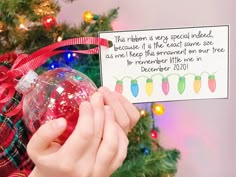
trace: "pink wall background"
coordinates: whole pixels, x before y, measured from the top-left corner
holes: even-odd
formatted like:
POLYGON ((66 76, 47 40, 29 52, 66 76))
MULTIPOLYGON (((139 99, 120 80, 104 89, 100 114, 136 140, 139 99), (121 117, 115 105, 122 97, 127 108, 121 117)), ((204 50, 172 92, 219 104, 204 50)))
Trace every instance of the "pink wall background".
POLYGON ((236 122, 234 106, 236 103, 236 80, 232 78, 236 75, 234 67, 236 64, 236 22, 235 18, 236 14, 236 1, 232 0, 181 0, 177 1, 169 0, 149 0, 141 1, 135 0, 123 1, 115 0, 111 1, 97 0, 76 1, 70 5, 61 0, 62 10, 57 21, 64 21, 78 26, 82 20, 82 15, 85 10, 90 10, 97 14, 101 14, 105 13, 112 8, 120 7, 118 19, 113 24, 115 30, 146 29, 154 29, 174 27, 199 26, 219 25, 224 24, 230 25, 230 76, 229 81, 230 85, 229 92, 229 99, 202 100, 169 102, 163 103, 166 107, 166 114, 160 117, 156 117, 156 122, 161 131, 160 136, 161 143, 167 148, 178 148, 181 152, 182 156, 176 177, 236 177, 236 122))

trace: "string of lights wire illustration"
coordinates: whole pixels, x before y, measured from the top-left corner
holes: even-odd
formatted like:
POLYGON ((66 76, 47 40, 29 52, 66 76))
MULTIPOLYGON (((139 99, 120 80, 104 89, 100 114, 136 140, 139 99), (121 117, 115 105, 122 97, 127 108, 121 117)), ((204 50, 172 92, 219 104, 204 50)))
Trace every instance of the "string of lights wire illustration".
POLYGON ((144 75, 133 78, 129 76, 126 76, 120 79, 118 79, 114 77, 116 80, 115 91, 122 93, 123 91, 123 80, 126 79, 130 79, 130 88, 131 92, 134 97, 137 97, 139 93, 139 86, 138 79, 141 78, 146 78, 145 90, 148 97, 152 95, 154 90, 154 86, 153 81, 154 77, 160 76, 162 80, 161 87, 164 95, 168 95, 170 88, 169 79, 167 79, 171 76, 178 76, 178 82, 177 89, 178 87, 178 92, 181 96, 184 92, 186 87, 186 75, 190 75, 194 76, 193 87, 195 93, 197 94, 199 93, 202 86, 202 75, 207 74, 208 76, 208 87, 211 92, 214 93, 216 89, 216 85, 215 72, 211 74, 205 71, 198 75, 193 73, 188 73, 182 76, 178 74, 174 73, 164 76, 165 75, 159 73, 155 74, 150 77, 144 76, 144 75))

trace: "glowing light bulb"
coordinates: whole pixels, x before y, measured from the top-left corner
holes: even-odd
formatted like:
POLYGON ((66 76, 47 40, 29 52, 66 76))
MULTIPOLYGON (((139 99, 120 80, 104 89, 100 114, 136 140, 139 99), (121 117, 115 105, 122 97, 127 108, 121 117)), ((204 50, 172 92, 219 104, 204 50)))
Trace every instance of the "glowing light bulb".
POLYGON ((141 110, 140 113, 141 117, 147 116, 146 115, 146 111, 145 110, 141 110))
POLYGON ((83 18, 85 22, 89 23, 93 20, 97 20, 99 17, 99 16, 94 14, 90 11, 85 11, 83 15, 83 18))
POLYGON ((150 136, 155 139, 159 138, 158 137, 158 132, 157 131, 153 129, 150 133, 150 136))
POLYGON ((62 36, 58 36, 57 41, 58 42, 62 41, 63 40, 62 36))
POLYGON ((28 29, 24 24, 20 24, 19 27, 19 29, 28 30, 28 29))
POLYGON ((20 24, 24 24, 25 22, 25 17, 23 16, 19 16, 19 20, 18 18, 20 24))
POLYGON ((154 113, 159 116, 164 114, 165 110, 165 109, 164 105, 157 103, 159 104, 156 103, 152 105, 152 109, 153 113, 154 113))

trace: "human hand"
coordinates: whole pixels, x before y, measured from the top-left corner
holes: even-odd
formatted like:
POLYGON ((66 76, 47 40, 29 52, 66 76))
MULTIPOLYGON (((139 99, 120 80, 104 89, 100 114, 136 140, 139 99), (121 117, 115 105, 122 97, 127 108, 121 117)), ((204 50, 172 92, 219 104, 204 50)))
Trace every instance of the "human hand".
POLYGON ((116 122, 117 122, 126 134, 130 131, 140 118, 140 114, 136 107, 131 103, 122 95, 119 93, 114 91, 110 91, 109 89, 105 87, 102 87, 97 90, 103 95, 105 105, 107 105, 111 107, 115 115, 116 122))
POLYGON ((104 106, 103 96, 98 92, 91 96, 90 102, 83 102, 80 106, 80 115, 75 129, 63 145, 59 144, 53 141, 62 134, 66 127, 66 123, 65 119, 61 118, 50 121, 40 127, 36 133, 32 137, 27 147, 27 150, 30 157, 35 164, 35 167, 29 177, 109 177, 123 162, 127 153, 128 140, 124 132, 116 122, 114 114, 112 110, 109 106, 104 106))

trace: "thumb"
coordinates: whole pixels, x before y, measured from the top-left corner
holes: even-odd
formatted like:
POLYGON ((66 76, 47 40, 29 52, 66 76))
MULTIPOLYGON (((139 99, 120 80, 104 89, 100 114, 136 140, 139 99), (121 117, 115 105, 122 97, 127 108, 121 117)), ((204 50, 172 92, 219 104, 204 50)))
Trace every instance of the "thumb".
POLYGON ((51 120, 48 122, 42 125, 35 133, 30 140, 27 146, 27 152, 29 156, 33 159, 33 158, 49 148, 52 142, 63 133, 66 128, 66 120, 63 118, 59 118, 57 119, 51 120))

